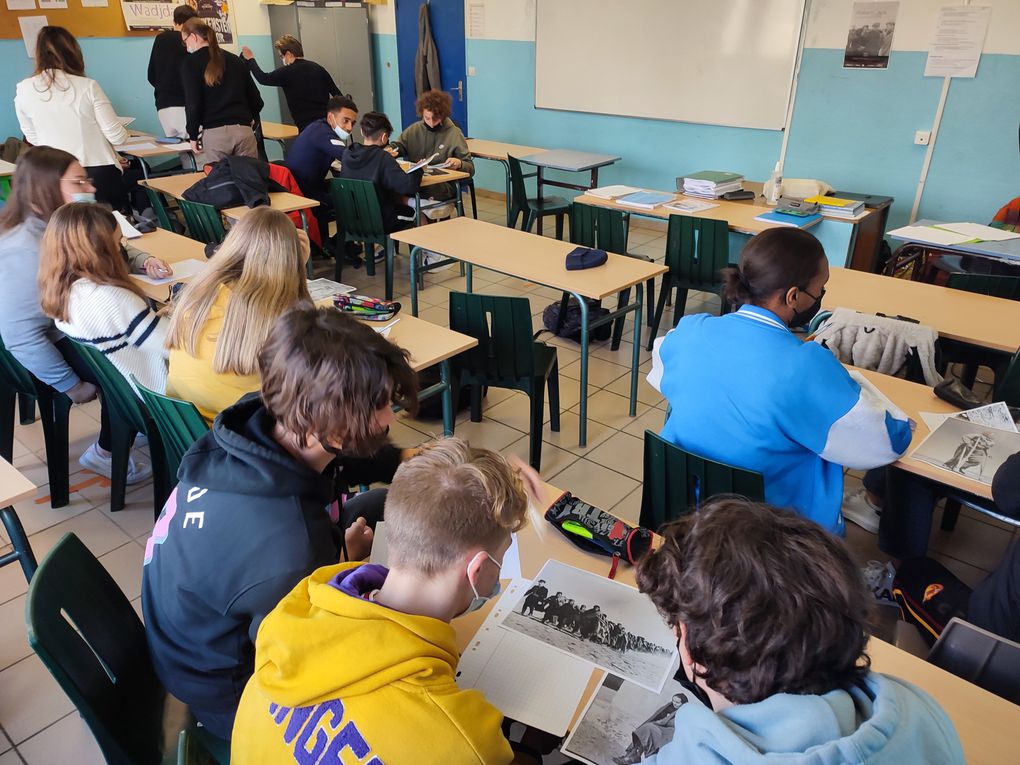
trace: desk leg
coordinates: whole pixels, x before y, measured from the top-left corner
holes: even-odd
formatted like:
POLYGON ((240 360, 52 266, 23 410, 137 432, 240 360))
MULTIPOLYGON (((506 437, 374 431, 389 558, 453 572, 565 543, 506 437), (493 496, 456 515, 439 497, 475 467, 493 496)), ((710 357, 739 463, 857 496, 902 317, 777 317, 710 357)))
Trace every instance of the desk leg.
POLYGON ((149 168, 147 163, 144 158, 138 157, 139 161, 141 165, 143 172, 143 176, 145 180, 149 180, 150 176, 149 175, 149 168))
POLYGON ((636 417, 636 408, 639 366, 639 357, 641 345, 641 339, 642 321, 641 323, 644 289, 644 283, 638 283, 635 287, 636 292, 635 299, 636 307, 634 311, 634 327, 631 388, 630 397, 629 416, 636 417))
POLYGON ((473 265, 467 262, 466 267, 466 293, 473 293, 473 265))
POLYGON ((418 267, 417 269, 419 254, 422 249, 416 246, 411 248, 410 257, 410 282, 411 312, 412 316, 418 316, 418 267))
MULTIPOLYGON (((309 232, 308 229, 308 223, 306 210, 301 209, 299 212, 302 228, 306 235, 307 236, 309 232)), ((314 278, 314 270, 311 256, 310 255, 306 264, 306 271, 308 278, 314 278)))
POLYGON ((454 412, 452 392, 450 361, 447 359, 440 363, 440 376, 441 382, 444 386, 441 394, 442 402, 444 437, 454 436, 454 412))
POLYGON ((580 341, 581 345, 580 358, 580 392, 579 415, 579 447, 586 447, 587 415, 587 400, 589 341, 589 320, 587 300, 581 295, 577 293, 572 293, 577 300, 580 308, 581 334, 580 341))
MULTIPOLYGON (((537 198, 539 203, 543 197, 542 191, 543 183, 543 172, 544 168, 540 166, 537 166, 537 198)), ((537 233, 539 236, 543 235, 543 224, 544 216, 538 214, 537 225, 537 233)))
POLYGON ((598 188, 598 168, 591 168, 590 183, 590 188, 598 188))
POLYGON ((512 197, 511 184, 510 167, 508 161, 504 160, 496 160, 503 166, 505 173, 505 199, 507 222, 507 227, 512 226, 511 215, 511 195, 512 197))

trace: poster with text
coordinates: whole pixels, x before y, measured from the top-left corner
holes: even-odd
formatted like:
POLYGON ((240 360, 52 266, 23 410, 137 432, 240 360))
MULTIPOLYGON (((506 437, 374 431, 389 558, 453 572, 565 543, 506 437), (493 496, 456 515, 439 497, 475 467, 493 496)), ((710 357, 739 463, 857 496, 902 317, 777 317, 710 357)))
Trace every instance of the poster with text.
MULTIPOLYGON (((130 30, 160 30, 173 28, 172 10, 179 4, 179 0, 122 0, 121 4, 126 25, 130 30)), ((217 33, 217 41, 222 44, 233 44, 233 35, 229 17, 229 8, 226 0, 188 0, 188 4, 195 8, 198 13, 217 33)))
POLYGON ((887 69, 899 6, 898 1, 860 2, 853 2, 843 68, 887 69))

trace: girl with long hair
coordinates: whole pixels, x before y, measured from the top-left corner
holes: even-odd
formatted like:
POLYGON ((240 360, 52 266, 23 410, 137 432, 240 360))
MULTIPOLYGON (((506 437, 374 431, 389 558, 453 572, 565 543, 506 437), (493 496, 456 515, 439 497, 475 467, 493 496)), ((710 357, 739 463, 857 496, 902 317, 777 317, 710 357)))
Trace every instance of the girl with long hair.
POLYGON ((252 210, 232 229, 204 271, 187 285, 174 303, 169 331, 170 367, 167 389, 171 395, 193 402, 208 422, 243 395, 259 389, 257 356, 275 321, 299 302, 310 300, 305 277, 305 263, 309 255, 309 244, 304 232, 296 229, 285 214, 267 207, 259 207, 252 210))

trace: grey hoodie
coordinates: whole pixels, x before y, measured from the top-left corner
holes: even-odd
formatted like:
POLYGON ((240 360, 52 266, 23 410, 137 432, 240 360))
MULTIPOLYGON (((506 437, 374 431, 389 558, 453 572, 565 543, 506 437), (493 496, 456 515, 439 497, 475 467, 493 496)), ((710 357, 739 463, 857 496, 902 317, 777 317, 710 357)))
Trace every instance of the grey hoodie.
MULTIPOLYGON (((398 140, 391 142, 400 155, 416 162, 438 153, 434 163, 440 163, 451 157, 459 158, 463 164, 460 170, 470 175, 474 175, 474 165, 464 135, 448 116, 436 130, 430 130, 422 120, 412 124, 402 132, 398 140)), ((421 194, 439 200, 453 199, 458 193, 458 184, 454 182, 431 185, 421 194)))

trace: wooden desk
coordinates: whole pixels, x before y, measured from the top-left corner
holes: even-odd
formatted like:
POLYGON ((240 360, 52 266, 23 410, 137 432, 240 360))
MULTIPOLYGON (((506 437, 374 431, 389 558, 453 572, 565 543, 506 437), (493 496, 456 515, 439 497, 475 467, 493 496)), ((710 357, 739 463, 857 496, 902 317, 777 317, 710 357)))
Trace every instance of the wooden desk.
MULTIPOLYGON (((129 241, 132 246, 166 262, 171 265, 179 261, 191 259, 204 261, 206 257, 203 243, 161 228, 129 241)), ((164 303, 168 301, 172 286, 188 279, 177 279, 164 285, 153 285, 142 281, 133 274, 145 294, 154 300, 164 303)))
POLYGON ((143 181, 139 181, 139 185, 147 187, 171 197, 182 200, 184 191, 206 176, 203 172, 193 172, 156 178, 150 178, 143 181))
MULTIPOLYGON (((598 172, 600 168, 610 165, 621 159, 620 156, 580 151, 560 149, 553 149, 517 158, 522 162, 535 166, 537 170, 537 197, 543 197, 543 185, 552 186, 574 190, 584 191, 598 186, 598 172), (546 169, 558 170, 566 172, 577 172, 590 171, 589 185, 582 185, 544 179, 544 173, 546 169)), ((543 216, 538 216, 537 231, 540 236, 543 232, 543 216)))
POLYGON ((0 555, 0 567, 16 562, 20 564, 27 580, 31 580, 37 567, 37 563, 27 536, 13 505, 34 495, 37 487, 4 459, 0 457, 0 521, 5 529, 13 547, 11 551, 0 555))
MULTIPOLYGON (((1015 705, 873 636, 867 644, 873 670, 902 678, 922 688, 938 701, 952 721, 962 742, 967 761, 973 765, 998 765, 1011 761, 1015 754, 1014 734, 1020 725, 1020 706, 1015 705)), ((523 576, 532 580, 547 560, 554 559, 599 574, 608 574, 610 559, 582 552, 542 518, 544 511, 563 491, 545 483, 540 500, 529 508, 529 523, 517 535, 523 576)), ((491 609, 487 608, 453 620, 459 649, 463 652, 491 609)), ((587 701, 595 691, 602 675, 602 670, 594 670, 586 692, 579 702, 571 727, 576 723, 587 701)), ((636 587, 633 566, 620 564, 616 580, 636 587)))
POLYGON ((894 463, 895 467, 956 489, 991 500, 991 487, 952 471, 939 469, 933 465, 913 458, 911 454, 930 433, 919 412, 954 413, 960 410, 936 396, 930 387, 876 372, 848 367, 858 371, 917 423, 910 446, 904 456, 894 463))
POLYGON ((0 160, 0 177, 5 177, 13 175, 17 166, 13 163, 11 163, 6 161, 0 160))
POLYGON ((581 347, 579 445, 586 446, 587 382, 589 334, 591 329, 634 311, 634 339, 631 380, 630 415, 635 416, 644 281, 666 272, 666 266, 610 253, 607 263, 597 268, 570 272, 565 267, 565 257, 576 245, 469 218, 461 217, 423 227, 393 233, 392 239, 411 245, 411 313, 417 316, 417 289, 418 273, 443 265, 446 261, 423 267, 418 265, 420 250, 430 250, 467 264, 467 291, 472 292, 473 267, 478 266, 573 294, 577 298, 581 312, 581 347), (630 287, 635 287, 636 300, 589 324, 587 298, 602 300, 630 287))
POLYGON ((825 308, 845 307, 864 312, 906 316, 932 327, 943 337, 1007 353, 1014 353, 1020 345, 1020 301, 1012 301, 929 284, 842 268, 832 268, 823 303, 825 308))
POLYGON ((499 162, 503 167, 505 174, 505 198, 507 213, 507 226, 511 225, 510 214, 510 208, 512 196, 509 164, 507 160, 507 156, 519 157, 538 154, 547 150, 540 148, 474 138, 467 138, 467 142, 469 151, 473 157, 499 162))
POLYGON ((286 158, 286 141, 295 138, 299 135, 299 131, 296 126, 272 122, 262 121, 261 124, 262 137, 266 140, 275 142, 279 144, 283 157, 286 158))
POLYGON ((0 456, 0 507, 10 506, 30 497, 35 493, 37 487, 8 462, 0 456))
POLYGON ((194 169, 197 165, 196 157, 190 146, 190 142, 185 141, 174 144, 158 144, 155 138, 139 133, 134 133, 132 138, 145 138, 145 141, 136 141, 114 147, 116 151, 122 154, 139 159, 143 170, 143 176, 148 179, 150 170, 147 160, 157 157, 165 157, 176 154, 180 156, 184 167, 184 154, 188 157, 190 167, 194 169), (146 143, 152 143, 157 148, 133 148, 134 146, 146 143))

